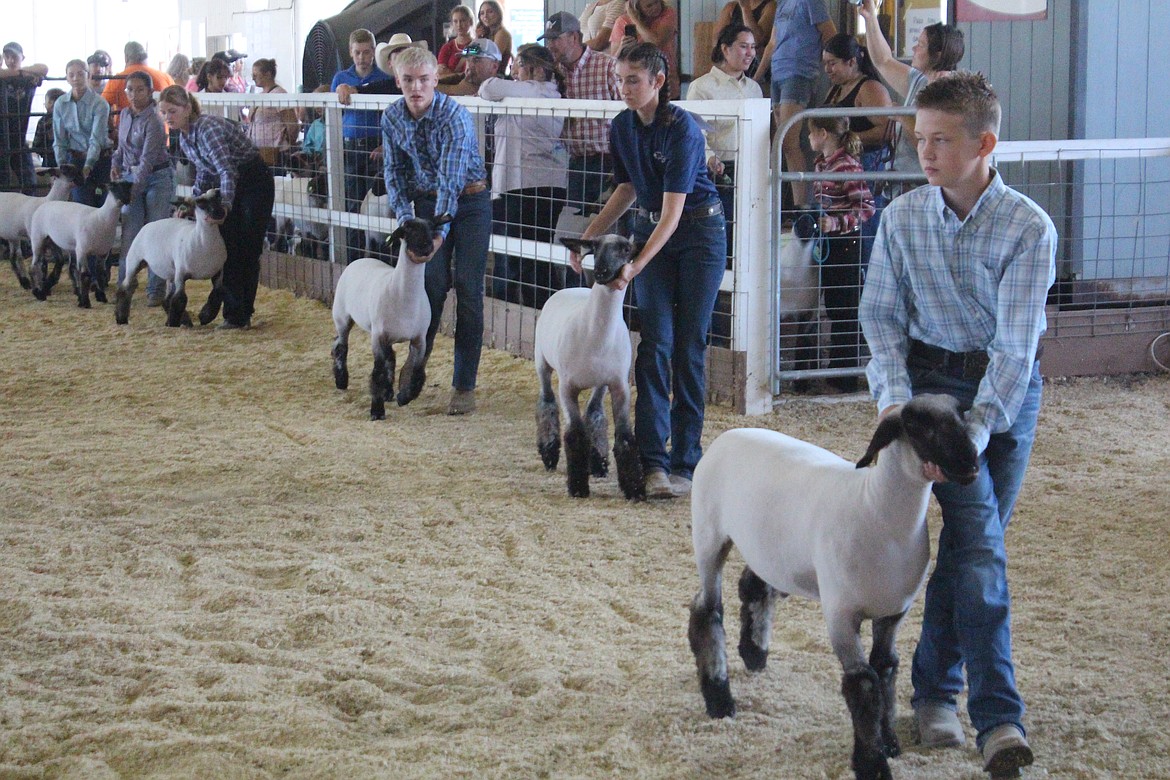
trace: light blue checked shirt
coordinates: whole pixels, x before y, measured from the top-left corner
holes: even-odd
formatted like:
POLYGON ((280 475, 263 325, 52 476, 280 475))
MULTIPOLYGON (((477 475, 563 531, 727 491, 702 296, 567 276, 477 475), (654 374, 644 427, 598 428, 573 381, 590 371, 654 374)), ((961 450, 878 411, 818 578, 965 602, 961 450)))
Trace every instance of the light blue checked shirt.
POLYGON ((1056 229, 1047 214, 1029 198, 1007 187, 995 170, 992 180, 966 219, 961 221, 945 203, 939 187, 923 186, 893 200, 882 215, 859 308, 859 318, 873 357, 867 368, 868 383, 880 409, 910 400, 912 393, 906 363, 910 338, 955 352, 987 350, 990 361, 967 417, 977 449, 982 453, 992 434, 1008 430, 1024 399, 1040 337, 1046 330, 1045 304, 1048 290, 1055 280, 1056 229))
MULTIPOLYGON (((486 170, 478 145, 478 139, 473 118, 465 108, 449 96, 436 92, 432 104, 417 121, 410 114, 403 99, 393 102, 383 113, 381 124, 383 139, 385 181, 390 207, 399 220, 414 216, 413 199, 421 192, 436 192, 435 215, 449 214, 455 217, 458 198, 463 188, 473 182, 486 179, 486 170)), ((450 226, 446 224, 435 230, 445 239, 450 226)))

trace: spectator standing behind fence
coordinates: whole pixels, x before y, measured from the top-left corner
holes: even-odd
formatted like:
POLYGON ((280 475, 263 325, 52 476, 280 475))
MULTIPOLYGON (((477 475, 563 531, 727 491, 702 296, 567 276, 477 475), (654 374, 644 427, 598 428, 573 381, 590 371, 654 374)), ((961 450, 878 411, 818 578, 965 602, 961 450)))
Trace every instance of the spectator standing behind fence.
POLYGON ((494 42, 501 52, 501 60, 498 65, 498 75, 502 76, 506 74, 512 62, 512 35, 503 25, 503 10, 500 4, 494 0, 483 0, 479 9, 479 21, 476 27, 476 37, 488 39, 494 42))
POLYGON ((192 92, 201 91, 198 82, 198 78, 208 60, 204 57, 196 57, 191 58, 191 67, 190 76, 186 82, 186 87, 187 91, 192 92))
MULTIPOLYGON (((439 84, 435 89, 445 94, 455 96, 471 96, 477 94, 482 83, 498 75, 498 68, 502 55, 495 43, 488 39, 474 39, 461 53, 461 61, 464 67, 463 77, 455 84, 439 84)), ((485 134, 490 145, 491 132, 489 128, 485 134)), ((489 123, 495 117, 488 117, 489 123)))
POLYGON ((88 70, 89 87, 99 95, 103 97, 105 87, 112 72, 112 56, 105 50, 97 49, 87 58, 86 63, 88 70))
MULTIPOLYGON (((617 65, 626 109, 614 119, 611 131, 616 189, 582 237, 595 238, 607 232, 627 209, 637 203, 633 237, 642 246, 635 260, 609 285, 621 290, 632 281, 642 329, 634 370, 637 387, 635 434, 646 478, 647 498, 671 498, 689 493, 691 477, 700 457, 705 403, 705 353, 707 333, 725 265, 726 245, 721 201, 707 173, 702 133, 689 113, 669 103, 665 56, 650 44, 638 44, 622 51, 617 65)), ((569 261, 580 270, 580 256, 571 252, 569 261)))
MULTIPOLYGON (((431 352, 449 290, 454 286, 456 297, 454 369, 448 415, 468 414, 476 409, 475 391, 483 334, 483 298, 487 251, 491 228, 491 199, 472 115, 454 99, 435 91, 438 67, 434 56, 424 49, 407 48, 395 56, 395 75, 405 97, 386 107, 381 124, 385 156, 385 181, 390 208, 400 221, 413 216, 429 219, 437 215, 452 215, 454 221, 437 227, 433 238, 434 253, 425 270, 425 285, 433 316, 427 336, 427 353, 431 352)), ((411 262, 424 260, 411 254, 411 262)))
POLYGON ((126 90, 126 78, 130 73, 143 72, 150 76, 152 83, 152 92, 158 92, 175 83, 174 79, 168 74, 146 65, 147 51, 141 44, 135 41, 129 41, 124 45, 125 68, 107 81, 101 95, 111 106, 111 114, 116 126, 122 112, 130 103, 126 90))
POLYGON ((195 181, 191 192, 196 196, 217 187, 228 210, 220 228, 227 249, 227 259, 223 269, 223 321, 219 327, 226 330, 250 327, 259 278, 260 260, 266 229, 272 214, 274 198, 273 174, 239 125, 222 117, 202 114, 197 99, 181 87, 171 86, 162 92, 159 103, 161 113, 172 131, 179 131, 182 154, 195 165, 195 181))
MULTIPOLYGON (((757 49, 762 49, 768 46, 776 13, 776 0, 729 0, 721 10, 716 20, 714 29, 717 36, 728 26, 744 26, 752 33, 757 49)), ((754 58, 746 70, 747 75, 754 78, 759 68, 759 60, 754 58)), ((691 94, 688 89, 688 99, 691 94)))
MULTIPOLYGON (((91 88, 87 65, 79 59, 73 59, 66 64, 66 80, 71 89, 56 101, 53 114, 54 153, 59 164, 73 164, 81 170, 83 182, 71 190, 72 201, 95 207, 101 206, 105 198, 105 189, 110 180, 111 154, 111 142, 109 136, 109 104, 91 88)), ((104 289, 108 280, 108 270, 105 266, 105 260, 90 255, 86 260, 91 279, 96 280, 100 288, 104 289)))
POLYGON ((214 53, 211 58, 220 60, 229 66, 230 75, 225 84, 224 92, 245 94, 248 90, 247 82, 243 74, 244 66, 247 55, 234 49, 228 49, 214 53))
MULTIPOLYGON (((537 40, 544 40, 565 75, 565 96, 570 99, 603 100, 621 100, 615 57, 584 47, 578 18, 567 12, 560 12, 548 17, 543 35, 537 40)), ((569 157, 567 181, 566 209, 574 209, 583 216, 596 208, 606 181, 612 169, 610 150, 610 121, 601 119, 570 118, 564 121, 563 137, 569 157)), ((566 286, 580 285, 580 276, 570 268, 566 273, 566 286)))
MULTIPOLYGON (((503 114, 496 117, 494 128, 494 158, 492 166, 493 233, 542 242, 551 242, 555 225, 563 207, 566 192, 567 156, 561 137, 564 120, 560 116, 503 114)), ((495 102, 510 97, 557 99, 564 96, 564 80, 550 51, 544 46, 532 44, 521 47, 513 67, 514 80, 490 78, 479 87, 479 97, 495 102)), ((540 309, 554 288, 550 263, 496 253, 496 265, 493 282, 493 296, 540 309)))
POLYGON ((109 104, 92 89, 86 63, 77 58, 66 64, 66 80, 71 90, 61 96, 55 104, 53 117, 54 153, 59 164, 71 163, 81 169, 84 183, 74 188, 71 197, 73 201, 97 207, 104 201, 104 188, 110 179, 111 144, 108 134, 109 104))
MULTIPOLYGON (((928 25, 920 33, 912 49, 912 57, 909 66, 896 58, 881 30, 874 0, 865 0, 857 11, 865 21, 867 47, 874 65, 891 89, 903 97, 903 105, 913 106, 917 94, 925 85, 953 72, 964 55, 965 49, 963 32, 955 26, 939 23, 928 25)), ((897 118, 899 125, 896 135, 893 169, 902 172, 921 172, 914 133, 914 116, 897 118)), ((894 193, 910 187, 891 188, 894 193)))
POLYGON ((641 42, 650 43, 665 54, 668 66, 667 79, 670 99, 678 99, 681 94, 681 83, 678 62, 677 40, 678 34, 678 12, 663 0, 627 0, 626 8, 622 16, 618 18, 611 34, 610 54, 616 57, 624 47, 641 42))
MULTIPOLYGON (((378 109, 346 109, 342 113, 343 159, 345 175, 345 210, 357 214, 363 199, 379 174, 382 161, 382 141, 380 133, 380 115, 378 109)), ((359 28, 349 35, 349 53, 353 63, 351 67, 334 75, 331 89, 338 94, 338 101, 344 105, 348 104, 350 95, 359 89, 376 84, 389 84, 391 77, 375 66, 375 38, 369 30, 359 28)), ((363 255, 365 243, 363 232, 355 228, 346 228, 346 257, 351 261, 363 255)))
POLYGON ((187 84, 192 72, 191 61, 187 56, 181 53, 176 53, 168 65, 166 69, 167 74, 171 77, 173 83, 185 86, 187 84))
POLYGON ((48 168, 57 168, 57 163, 53 148, 53 138, 52 121, 54 104, 59 97, 63 95, 64 91, 58 88, 53 88, 46 91, 44 101, 45 114, 39 118, 35 131, 32 151, 41 156, 41 166, 48 168))
POLYGON ((1038 204, 1007 186, 988 160, 996 145, 1002 110, 994 91, 980 74, 959 73, 931 82, 918 93, 915 129, 919 158, 929 183, 893 200, 882 219, 861 303, 860 318, 873 357, 867 369, 871 389, 883 416, 920 393, 945 393, 959 399, 980 461, 978 476, 968 486, 949 482, 934 464, 923 464, 943 514, 936 561, 926 587, 921 634, 912 663, 913 704, 920 743, 927 748, 961 745, 966 739, 955 708, 966 679, 968 710, 986 770, 994 777, 1011 777, 1034 760, 1021 723, 1026 709, 1017 688, 1011 653, 1011 611, 1006 569, 1005 533, 1024 477, 1034 440, 1043 384, 1039 368, 1039 341, 1046 328, 1045 303, 1055 277, 1056 229, 1038 204))
POLYGON ((437 54, 438 66, 438 76, 441 82, 454 83, 460 79, 464 69, 461 63, 461 52, 473 41, 472 32, 474 18, 471 9, 463 5, 457 5, 450 11, 449 20, 453 37, 444 43, 437 54))
MULTIPOLYGON (((755 77, 762 86, 769 85, 777 131, 798 113, 811 105, 821 67, 821 51, 823 44, 836 34, 836 27, 829 17, 824 0, 777 0, 772 33, 761 57, 761 65, 755 77)), ((782 139, 784 161, 789 171, 806 171, 809 165, 801 146, 799 125, 794 125, 782 139)), ((799 207, 808 204, 807 185, 800 182, 791 182, 792 201, 799 207)))
MULTIPOLYGON (((248 118, 248 136, 257 147, 266 163, 271 167, 283 165, 282 158, 297 142, 301 128, 293 107, 278 107, 265 104, 252 107, 248 118)), ((273 59, 259 58, 253 64, 252 77, 261 94, 286 94, 286 90, 276 82, 277 65, 273 59)))
MULTIPOLYGON (((688 100, 729 100, 762 99, 763 95, 760 85, 746 75, 746 69, 756 58, 756 44, 754 35, 745 25, 735 24, 721 28, 711 56, 713 65, 709 72, 694 80, 688 88, 688 100)), ((736 172, 735 161, 738 151, 738 136, 737 119, 715 120, 708 120, 705 153, 709 175, 716 184, 728 223, 727 232, 727 252, 730 265, 733 243, 733 224, 736 172)))
MULTIPOLYGON (((125 77, 125 89, 130 104, 121 111, 119 123, 119 141, 111 160, 111 173, 113 180, 123 179, 133 182, 130 199, 123 216, 121 242, 123 257, 144 224, 168 217, 175 192, 175 181, 167 146, 167 132, 153 97, 152 78, 147 71, 132 71, 125 77)), ((159 306, 164 300, 166 281, 150 271, 147 286, 147 306, 159 306)), ((125 263, 119 262, 119 283, 126 277, 125 263)))
MULTIPOLYGON (((862 282, 861 225, 874 215, 873 197, 864 180, 846 181, 815 181, 814 196, 820 209, 819 228, 825 239, 825 254, 821 262, 821 285, 826 313, 830 323, 829 368, 849 368, 859 366, 861 337, 857 314, 862 282)), ((846 117, 816 117, 808 120, 809 145, 818 155, 814 165, 817 173, 860 173, 864 170, 859 159, 863 146, 846 117)), ((856 392, 859 383, 856 376, 829 378, 828 385, 842 392, 856 392)))
POLYGON ((31 154, 26 141, 32 101, 37 88, 49 70, 44 64, 25 65, 23 47, 15 41, 3 45, 3 66, 0 71, 0 152, 4 156, 0 162, 0 186, 18 189, 25 194, 33 194, 35 187, 35 175, 31 154))
POLYGON ((591 0, 586 5, 579 18, 583 40, 584 44, 596 52, 609 52, 612 33, 616 26, 617 20, 626 11, 626 0, 591 0))

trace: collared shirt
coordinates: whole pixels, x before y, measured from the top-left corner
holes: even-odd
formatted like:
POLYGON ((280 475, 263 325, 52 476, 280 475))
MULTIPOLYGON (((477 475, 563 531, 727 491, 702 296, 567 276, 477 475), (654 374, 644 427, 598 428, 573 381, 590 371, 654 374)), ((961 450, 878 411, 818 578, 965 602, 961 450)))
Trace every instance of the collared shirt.
MULTIPOLYGON (((763 98, 762 89, 757 82, 743 74, 738 79, 726 73, 717 66, 713 66, 708 73, 695 79, 688 88, 687 100, 738 100, 763 98)), ((734 161, 738 150, 737 119, 707 119, 711 128, 706 134, 707 158, 715 154, 724 162, 734 161)))
POLYGON ((820 32, 816 26, 830 20, 824 0, 777 0, 772 37, 775 42, 771 63, 771 81, 775 83, 794 77, 817 78, 822 70, 821 59, 822 44, 820 32))
POLYGON ((692 116, 680 107, 671 104, 672 121, 668 123, 655 119, 649 126, 643 125, 635 110, 627 109, 614 117, 610 144, 614 155, 613 172, 615 184, 632 183, 637 194, 637 206, 649 211, 661 211, 664 192, 686 193, 684 212, 717 202, 719 196, 709 176, 705 160, 703 136, 692 116))
MULTIPOLYGON (((388 201, 395 215, 401 220, 414 215, 413 198, 420 192, 436 192, 435 215, 456 215, 460 192, 471 182, 486 180, 486 169, 479 148, 475 123, 470 113, 452 97, 436 92, 432 103, 419 119, 412 117, 403 98, 386 107, 381 120, 388 201)), ((445 238, 450 225, 442 225, 435 231, 445 238)))
MULTIPOLYGON (((345 139, 355 139, 375 137, 379 134, 380 112, 376 109, 351 109, 342 110, 342 134, 345 139)), ((376 83, 392 81, 392 77, 375 67, 365 76, 359 76, 354 65, 346 70, 336 73, 332 81, 331 90, 336 93, 338 86, 344 84, 360 89, 376 83)))
POLYGON ((97 93, 88 88, 80 98, 74 99, 72 91, 68 91, 55 102, 53 111, 54 153, 59 162, 67 162, 70 158, 68 152, 72 150, 86 153, 84 166, 91 167, 96 163, 102 150, 110 145, 108 126, 110 105, 97 93))
MULTIPOLYGON (((567 184, 567 155, 561 137, 564 119, 558 116, 500 114, 495 117, 494 132, 495 155, 491 166, 493 198, 511 190, 538 187, 566 188, 567 184)), ((483 81, 477 93, 483 99, 497 101, 509 97, 556 99, 561 97, 555 82, 531 79, 519 81, 494 77, 483 81)))
POLYGON ((111 161, 112 168, 119 171, 128 179, 135 183, 132 193, 136 194, 143 189, 149 176, 156 168, 169 163, 167 143, 167 132, 158 111, 157 104, 153 100, 137 114, 130 108, 123 109, 120 115, 119 128, 119 142, 111 161))
POLYGON ((874 245, 858 315, 873 357, 867 369, 868 382, 880 408, 908 401, 912 394, 906 363, 910 338, 955 352, 986 350, 990 360, 967 417, 977 449, 982 453, 992 434, 1009 430, 1027 391, 1040 336, 1046 331, 1045 307, 1047 292, 1055 280, 1056 229, 1047 214, 1029 198, 1007 187, 995 170, 991 182, 964 221, 945 204, 940 187, 926 185, 897 198, 885 209, 874 245))
POLYGON ((218 186, 222 199, 227 203, 233 203, 240 168, 246 163, 259 159, 259 152, 238 124, 221 117, 209 115, 201 115, 192 119, 187 132, 181 135, 180 143, 183 154, 196 165, 196 174, 192 192, 196 196, 218 186))
MULTIPOLYGON (((566 97, 572 99, 607 100, 620 100, 620 82, 616 70, 616 59, 607 54, 586 47, 581 57, 574 65, 564 68, 566 77, 566 97)), ((570 156, 607 153, 609 149, 609 120, 567 118, 564 124, 563 136, 570 156)))

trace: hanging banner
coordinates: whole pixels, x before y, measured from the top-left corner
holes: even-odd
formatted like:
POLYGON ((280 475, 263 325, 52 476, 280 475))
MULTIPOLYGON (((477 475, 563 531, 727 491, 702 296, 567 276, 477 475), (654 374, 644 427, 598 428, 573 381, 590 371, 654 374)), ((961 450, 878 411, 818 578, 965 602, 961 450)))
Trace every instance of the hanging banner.
POLYGON ((956 0, 956 22, 1013 21, 1030 21, 1045 20, 1047 16, 1048 0, 956 0))

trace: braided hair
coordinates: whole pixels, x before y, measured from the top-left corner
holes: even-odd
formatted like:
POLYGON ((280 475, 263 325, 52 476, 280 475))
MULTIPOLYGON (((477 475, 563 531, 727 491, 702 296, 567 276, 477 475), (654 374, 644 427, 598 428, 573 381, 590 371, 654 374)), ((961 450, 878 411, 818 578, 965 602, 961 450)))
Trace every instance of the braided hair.
POLYGON ((644 42, 629 45, 622 49, 617 58, 618 62, 625 62, 636 67, 646 70, 652 79, 661 74, 665 77, 662 86, 659 90, 658 102, 655 114, 655 121, 669 123, 673 121, 669 96, 670 92, 669 67, 665 54, 651 43, 644 42))

